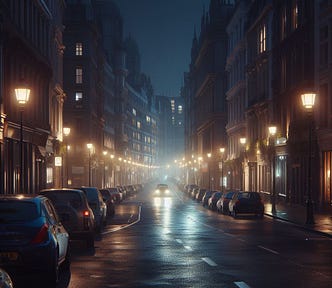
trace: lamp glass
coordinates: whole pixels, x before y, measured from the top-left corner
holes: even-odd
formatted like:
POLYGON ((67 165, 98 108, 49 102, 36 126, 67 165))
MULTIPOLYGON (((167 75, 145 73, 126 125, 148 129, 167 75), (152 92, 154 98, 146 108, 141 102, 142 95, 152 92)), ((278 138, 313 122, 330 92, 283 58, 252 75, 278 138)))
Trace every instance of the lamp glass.
POLYGON ((242 144, 246 144, 246 138, 240 138, 240 143, 242 144))
POLYGON ((303 106, 307 109, 311 109, 314 105, 315 104, 315 100, 316 94, 314 93, 304 93, 306 94, 302 94, 301 97, 303 106))
POLYGON ((88 149, 92 149, 93 145, 92 143, 88 143, 87 146, 88 149))
POLYGON ((63 130, 64 135, 67 136, 70 134, 70 128, 68 127, 64 127, 63 130))
POLYGON ((277 128, 276 126, 270 126, 268 127, 269 131, 269 134, 273 136, 274 135, 276 134, 277 128))
POLYGON ((28 102, 30 93, 30 89, 21 87, 22 88, 16 88, 15 91, 16 98, 19 104, 26 104, 28 102))

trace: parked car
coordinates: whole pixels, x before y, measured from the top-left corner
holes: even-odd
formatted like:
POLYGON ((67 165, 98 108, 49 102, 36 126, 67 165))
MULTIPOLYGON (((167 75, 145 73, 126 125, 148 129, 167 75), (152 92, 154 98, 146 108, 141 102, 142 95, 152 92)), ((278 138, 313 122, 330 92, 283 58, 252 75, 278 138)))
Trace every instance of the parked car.
POLYGON ((77 240, 85 240, 88 248, 94 247, 95 225, 94 214, 88 203, 87 198, 85 194, 82 190, 66 188, 58 189, 45 189, 40 191, 39 194, 45 196, 51 200, 54 205, 63 224, 70 235, 70 239, 77 240))
POLYGON ((220 199, 217 201, 216 206, 218 212, 221 213, 225 214, 229 214, 229 205, 228 205, 230 200, 231 200, 233 196, 236 191, 227 191, 229 192, 224 192, 220 199))
POLYGON ((222 194, 222 192, 218 191, 212 191, 213 194, 212 195, 208 200, 208 208, 212 210, 216 210, 216 205, 217 201, 221 198, 222 194))
POLYGON ((206 191, 202 199, 202 204, 203 206, 207 206, 208 204, 208 200, 212 195, 212 191, 206 191))
POLYGON ((206 191, 206 189, 202 188, 200 188, 198 192, 196 194, 196 198, 195 198, 197 202, 201 202, 204 195, 206 191))
POLYGON ((107 207, 107 217, 113 217, 115 213, 115 205, 113 197, 111 192, 110 189, 106 188, 102 188, 104 189, 99 189, 99 190, 101 193, 104 201, 107 207))
POLYGON ((4 270, 0 268, 0 288, 11 288, 15 287, 13 286, 13 282, 9 274, 4 270))
POLYGON ((0 257, 1 267, 8 272, 12 270, 16 271, 39 271, 46 275, 49 280, 54 283, 58 282, 60 266, 63 265, 68 269, 70 265, 70 258, 69 235, 62 224, 54 206, 48 198, 42 196, 22 195, 0 195, 0 257))
POLYGON ((157 184, 155 189, 153 195, 159 197, 166 197, 170 196, 170 190, 168 184, 167 184, 159 183, 161 184, 157 184))
POLYGON ((99 190, 95 187, 91 187, 83 186, 79 188, 77 188, 84 192, 87 198, 89 206, 90 206, 93 211, 95 219, 95 227, 97 232, 101 232, 103 228, 104 225, 106 225, 107 219, 107 207, 104 201, 103 200, 102 195, 99 190))
POLYGON ((240 214, 253 214, 259 217, 259 218, 263 218, 264 214, 264 205, 258 192, 247 192, 239 191, 234 194, 233 197, 229 203, 229 213, 235 218, 240 214))
POLYGON ((112 188, 108 188, 108 189, 110 192, 112 196, 112 198, 114 201, 114 202, 118 204, 123 201, 124 197, 123 195, 125 194, 121 191, 121 188, 117 187, 110 187, 112 188))

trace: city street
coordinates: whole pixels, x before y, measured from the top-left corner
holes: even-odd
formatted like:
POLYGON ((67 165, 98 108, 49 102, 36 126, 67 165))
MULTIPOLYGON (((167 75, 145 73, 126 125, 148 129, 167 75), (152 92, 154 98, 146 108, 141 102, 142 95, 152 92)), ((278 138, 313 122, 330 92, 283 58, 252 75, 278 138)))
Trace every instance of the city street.
MULTIPOLYGON (((266 287, 332 287, 332 252, 331 239, 309 232, 287 223, 266 216, 263 220, 252 218, 241 218, 237 219, 208 210, 186 196, 171 184, 172 192, 171 197, 159 198, 151 196, 154 186, 146 186, 143 192, 117 206, 116 215, 102 233, 95 243, 95 250, 87 250, 82 243, 72 243, 72 258, 71 273, 63 272, 58 287, 84 288, 103 287, 247 287, 255 288, 266 287)), ((38 277, 30 277, 22 280, 22 287, 38 287, 38 277)))

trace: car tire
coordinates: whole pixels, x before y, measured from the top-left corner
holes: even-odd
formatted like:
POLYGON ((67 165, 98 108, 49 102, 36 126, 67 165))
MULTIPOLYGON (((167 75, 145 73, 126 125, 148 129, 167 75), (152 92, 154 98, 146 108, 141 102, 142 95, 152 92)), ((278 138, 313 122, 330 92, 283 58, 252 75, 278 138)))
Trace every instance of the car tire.
POLYGON ((94 248, 94 236, 95 235, 91 234, 86 241, 87 248, 94 248))
POLYGON ((69 244, 68 242, 67 253, 66 251, 65 261, 63 263, 63 268, 68 271, 70 269, 71 259, 71 249, 69 244))
POLYGON ((54 286, 59 282, 59 278, 60 270, 58 260, 58 253, 57 251, 53 260, 53 263, 50 268, 46 276, 48 282, 49 280, 51 286, 55 285, 54 286))

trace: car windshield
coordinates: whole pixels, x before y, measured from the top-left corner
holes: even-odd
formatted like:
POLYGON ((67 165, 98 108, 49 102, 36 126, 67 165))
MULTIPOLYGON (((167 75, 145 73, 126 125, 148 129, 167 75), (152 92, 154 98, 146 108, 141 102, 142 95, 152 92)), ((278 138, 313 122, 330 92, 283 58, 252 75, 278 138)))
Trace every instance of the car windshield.
POLYGON ((33 220, 39 217, 39 211, 37 206, 35 203, 26 201, 15 201, 9 200, 11 201, 0 201, 0 223, 22 222, 29 221, 33 220))
POLYGON ((168 185, 166 184, 158 184, 157 187, 157 189, 167 189, 168 187, 168 185))
POLYGON ((80 196, 77 192, 72 191, 54 190, 53 191, 41 192, 41 194, 49 198, 55 206, 59 205, 68 204, 75 208, 78 208, 82 206, 82 200, 80 196))

